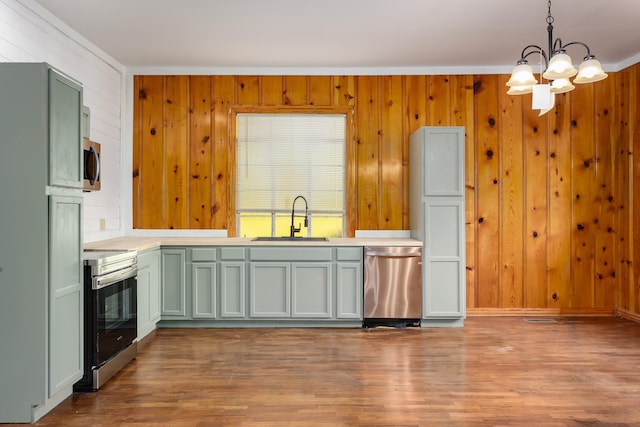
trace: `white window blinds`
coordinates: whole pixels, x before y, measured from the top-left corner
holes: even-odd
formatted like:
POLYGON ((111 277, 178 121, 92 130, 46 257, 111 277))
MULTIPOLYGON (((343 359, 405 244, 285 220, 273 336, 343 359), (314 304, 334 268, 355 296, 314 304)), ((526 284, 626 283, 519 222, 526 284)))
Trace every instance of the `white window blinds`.
POLYGON ((237 213, 264 212, 290 212, 293 200, 298 195, 303 195, 308 200, 310 213, 345 213, 345 158, 346 116, 338 114, 237 114, 237 213))

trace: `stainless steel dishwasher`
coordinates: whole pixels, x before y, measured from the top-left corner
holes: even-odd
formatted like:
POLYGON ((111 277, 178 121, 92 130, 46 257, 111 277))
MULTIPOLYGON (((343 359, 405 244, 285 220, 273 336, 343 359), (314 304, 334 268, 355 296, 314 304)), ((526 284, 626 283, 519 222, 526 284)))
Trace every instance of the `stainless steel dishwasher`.
POLYGON ((422 313, 422 247, 381 247, 364 247, 365 262, 364 269, 364 319, 363 326, 367 327, 384 325, 397 327, 412 326, 419 326, 422 313))

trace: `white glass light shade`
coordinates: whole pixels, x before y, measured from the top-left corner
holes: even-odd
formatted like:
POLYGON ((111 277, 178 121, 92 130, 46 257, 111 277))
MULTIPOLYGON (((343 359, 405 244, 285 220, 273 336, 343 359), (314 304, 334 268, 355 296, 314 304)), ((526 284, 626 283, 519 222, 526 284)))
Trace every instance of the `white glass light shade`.
POLYGON ((522 86, 512 86, 508 89, 507 94, 510 95, 522 95, 532 93, 533 89, 533 85, 524 85, 522 86))
POLYGON ((579 67, 579 71, 576 77, 572 82, 579 84, 595 82, 605 79, 608 75, 604 72, 600 63, 598 60, 592 58, 582 62, 579 67))
POLYGON ((538 83, 533 74, 531 66, 527 64, 518 64, 513 70, 510 78, 506 85, 510 87, 519 86, 530 86, 538 83))
POLYGON ((567 78, 571 77, 577 74, 578 70, 573 66, 571 59, 567 54, 562 53, 558 53, 553 56, 549 62, 547 70, 543 73, 543 77, 548 80, 553 80, 567 78))
POLYGON ((563 93, 568 92, 575 89, 575 86, 568 80, 570 79, 557 79, 552 82, 550 91, 553 93, 563 93))

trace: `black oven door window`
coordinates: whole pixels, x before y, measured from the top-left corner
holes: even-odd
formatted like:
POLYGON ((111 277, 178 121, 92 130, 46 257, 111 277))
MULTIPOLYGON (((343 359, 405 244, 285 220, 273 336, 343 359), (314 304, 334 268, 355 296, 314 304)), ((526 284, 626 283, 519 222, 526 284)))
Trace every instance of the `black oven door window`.
POLYGON ((129 278, 94 291, 96 295, 97 320, 96 339, 97 344, 95 366, 100 366, 135 340, 137 335, 137 311, 136 285, 135 278, 129 278))

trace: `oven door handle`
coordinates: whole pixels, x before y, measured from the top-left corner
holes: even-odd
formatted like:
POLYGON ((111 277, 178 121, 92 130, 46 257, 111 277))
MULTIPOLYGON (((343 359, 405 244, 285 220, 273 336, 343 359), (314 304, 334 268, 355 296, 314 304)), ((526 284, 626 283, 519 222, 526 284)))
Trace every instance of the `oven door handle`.
POLYGON ((132 277, 136 276, 138 271, 137 266, 134 266, 119 270, 115 272, 93 277, 92 282, 92 290, 98 290, 113 284, 132 277))

